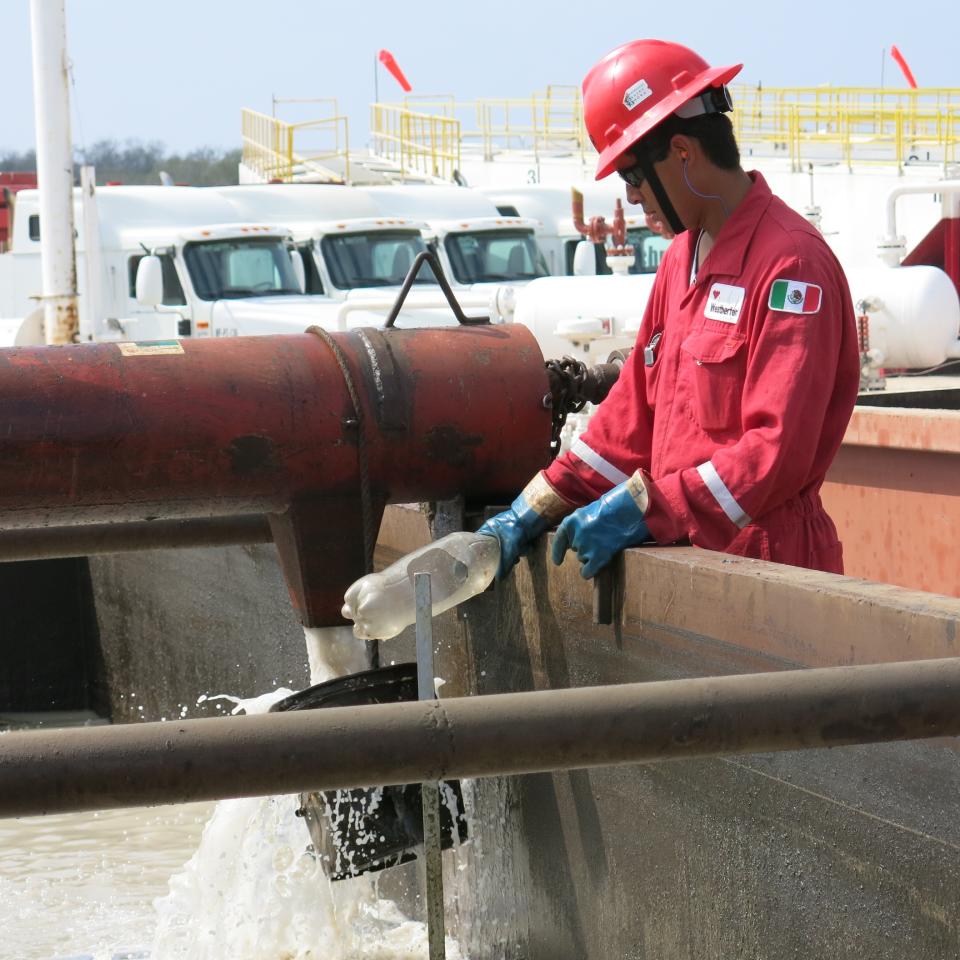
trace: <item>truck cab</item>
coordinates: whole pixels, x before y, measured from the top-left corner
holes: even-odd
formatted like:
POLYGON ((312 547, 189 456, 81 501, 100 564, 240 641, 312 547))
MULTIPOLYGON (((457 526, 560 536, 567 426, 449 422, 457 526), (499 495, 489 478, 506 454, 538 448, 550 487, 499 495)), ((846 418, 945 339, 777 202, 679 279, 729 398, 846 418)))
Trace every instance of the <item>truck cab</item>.
MULTIPOLYGON (((131 318, 120 324, 124 337, 132 332, 139 339, 195 336, 202 337, 236 335, 240 302, 246 310, 269 304, 269 310, 282 311, 303 301, 303 282, 291 256, 294 246, 286 228, 259 224, 227 224, 175 231, 169 237, 155 238, 149 254, 128 257, 128 282, 137 306, 131 318)), ((95 339, 106 339, 102 333, 95 339)))
MULTIPOLYGON (((574 264, 577 245, 585 240, 574 226, 570 188, 540 185, 528 185, 514 188, 487 188, 482 191, 497 207, 501 215, 520 215, 534 219, 538 223, 536 235, 553 276, 575 275, 574 264)), ((633 214, 626 207, 627 241, 634 249, 634 262, 627 271, 633 275, 654 274, 670 242, 647 228, 642 211, 633 214)), ((610 184, 583 184, 576 186, 584 196, 585 217, 603 216, 611 223, 616 198, 625 199, 622 184, 614 177, 610 184)), ((592 275, 610 274, 603 245, 595 244, 592 275)))
MULTIPOLYGON (((519 286, 549 273, 535 237, 536 221, 519 217, 502 217, 488 197, 470 188, 436 185, 349 186, 318 184, 255 184, 216 188, 217 193, 232 202, 238 216, 288 225, 302 254, 309 254, 307 292, 321 291, 335 299, 366 295, 362 291, 380 288, 381 295, 402 283, 401 265, 425 247, 434 250, 452 287, 466 295, 488 297, 504 284, 519 286)), ((426 273, 422 282, 432 284, 432 276, 426 273)))
MULTIPOLYGON (((417 254, 426 249, 424 234, 426 223, 409 218, 381 215, 364 188, 310 184, 272 184, 268 185, 246 185, 214 188, 216 193, 226 199, 240 218, 284 223, 305 263, 305 293, 325 296, 335 301, 344 301, 353 297, 380 298, 398 290, 417 254)), ((433 284, 433 275, 426 271, 417 284, 433 284)))
MULTIPOLYGON (((346 329, 358 326, 381 325, 389 314, 408 272, 418 254, 428 249, 425 234, 429 228, 425 222, 405 217, 384 215, 365 188, 314 184, 255 184, 215 188, 216 192, 230 202, 237 216, 284 222, 305 268, 305 292, 315 298, 323 298, 326 306, 314 313, 309 321, 331 329, 346 329)), ((430 269, 425 267, 418 275, 396 323, 400 326, 438 326, 456 322, 430 269)), ((487 307, 487 296, 461 297, 462 307, 487 307)), ((259 324, 271 322, 262 311, 259 324)))
MULTIPOLYGON (((267 303, 276 312, 305 299, 293 243, 285 227, 238 222, 232 207, 209 190, 187 187, 98 187, 94 204, 75 191, 76 248, 81 337, 90 340, 140 340, 227 335, 233 329, 230 306, 242 301, 267 303), (94 219, 95 232, 85 229, 84 217, 94 219), (98 242, 88 249, 84 236, 95 236, 98 242)), ((23 321, 35 311, 41 290, 39 196, 29 189, 18 196, 11 251, 0 256, 0 314, 20 343, 36 342, 37 336, 23 321)))
POLYGON ((535 238, 536 222, 518 217, 483 217, 432 222, 429 228, 428 239, 455 284, 474 293, 494 290, 505 285, 521 286, 533 279, 549 275, 549 270, 535 238))
POLYGON ((494 204, 479 191, 469 188, 438 185, 370 186, 367 191, 383 215, 415 217, 427 224, 425 235, 429 246, 437 255, 453 287, 477 295, 492 297, 502 287, 520 287, 550 272, 536 239, 537 221, 526 217, 501 215, 494 204))

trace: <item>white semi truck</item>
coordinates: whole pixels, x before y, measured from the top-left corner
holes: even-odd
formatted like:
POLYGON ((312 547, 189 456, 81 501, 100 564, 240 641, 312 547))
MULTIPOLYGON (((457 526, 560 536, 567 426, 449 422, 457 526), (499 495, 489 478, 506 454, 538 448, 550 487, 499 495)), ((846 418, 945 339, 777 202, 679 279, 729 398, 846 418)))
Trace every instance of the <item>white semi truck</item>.
MULTIPOLYGON (((114 186, 97 189, 94 202, 74 191, 81 340, 145 340, 219 335, 231 326, 230 306, 243 301, 253 306, 268 303, 272 311, 303 303, 302 276, 286 227, 238 221, 232 206, 213 192, 191 187, 114 186)), ((43 343, 39 322, 41 220, 37 190, 18 194, 10 250, 0 256, 0 312, 6 343, 43 343)))
MULTIPOLYGON (((74 191, 81 340, 145 340, 299 332, 314 324, 333 329, 383 324, 414 256, 426 248, 422 224, 374 215, 377 205, 359 189, 313 186, 240 188, 232 199, 230 189, 148 186, 99 187, 92 197, 74 191), (318 216, 307 200, 322 200, 327 221, 312 220, 304 232, 304 218, 318 216), (274 220, 265 223, 261 210, 275 210, 274 220)), ((38 192, 27 190, 18 195, 10 252, 0 255, 0 340, 6 344, 42 343, 40 295, 40 220, 38 192)), ((428 271, 409 298, 397 325, 447 325, 456 322, 428 271)), ((474 308, 487 306, 487 295, 470 296, 467 290, 463 303, 474 308)))
POLYGON ((307 291, 346 297, 345 291, 398 285, 417 252, 428 247, 434 251, 457 293, 488 297, 503 284, 520 286, 549 272, 536 241, 534 219, 501 216, 493 203, 480 192, 467 188, 437 185, 410 185, 365 187, 312 184, 253 184, 218 188, 217 192, 232 203, 239 217, 285 224, 291 228, 300 252, 313 262, 307 264, 307 291))

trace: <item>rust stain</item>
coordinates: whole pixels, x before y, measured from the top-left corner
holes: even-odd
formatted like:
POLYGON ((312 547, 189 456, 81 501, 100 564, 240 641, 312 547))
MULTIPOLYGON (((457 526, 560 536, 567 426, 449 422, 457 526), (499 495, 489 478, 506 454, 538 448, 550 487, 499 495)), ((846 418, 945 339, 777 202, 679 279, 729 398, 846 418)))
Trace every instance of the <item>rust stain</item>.
POLYGON ((470 465, 474 460, 474 450, 482 444, 484 438, 480 435, 464 433, 455 427, 441 425, 430 430, 426 436, 427 454, 430 459, 459 468, 470 465))
POLYGON ((236 475, 244 475, 252 473, 277 470, 279 466, 274 456, 274 449, 273 442, 267 437, 256 435, 246 435, 235 438, 227 447, 227 452, 230 458, 232 472, 236 475))

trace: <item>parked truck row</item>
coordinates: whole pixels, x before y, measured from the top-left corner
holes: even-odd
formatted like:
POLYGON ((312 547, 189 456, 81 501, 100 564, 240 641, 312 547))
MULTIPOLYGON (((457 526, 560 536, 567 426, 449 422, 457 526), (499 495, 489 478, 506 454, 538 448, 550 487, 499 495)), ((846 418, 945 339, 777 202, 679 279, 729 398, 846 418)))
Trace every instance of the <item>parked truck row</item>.
MULTIPOLYGON (((535 187, 497 198, 469 188, 417 185, 360 187, 306 184, 272 184, 208 188, 148 186, 108 186, 90 192, 74 191, 81 339, 99 341, 147 340, 292 332, 315 323, 335 330, 383 322, 416 255, 427 248, 434 251, 465 309, 512 320, 511 290, 552 274, 573 272, 573 247, 581 242, 569 214, 569 192, 535 187)), ((37 190, 17 194, 8 252, 0 254, 0 335, 3 343, 42 343, 39 306, 41 224, 37 190)), ((416 282, 398 324, 432 325, 454 322, 431 273, 425 270, 416 282)), ((640 253, 631 272, 653 273, 660 258, 642 253, 651 233, 631 217, 631 239, 640 253)), ((586 273, 605 272, 602 254, 588 257, 586 273)))

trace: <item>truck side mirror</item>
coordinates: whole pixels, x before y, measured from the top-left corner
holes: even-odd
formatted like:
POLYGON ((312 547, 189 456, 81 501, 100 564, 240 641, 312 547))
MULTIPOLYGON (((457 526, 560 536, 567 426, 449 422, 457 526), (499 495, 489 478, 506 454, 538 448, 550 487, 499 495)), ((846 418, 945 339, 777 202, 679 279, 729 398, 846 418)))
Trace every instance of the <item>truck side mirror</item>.
POLYGON ((290 249, 290 255, 291 263, 296 277, 299 289, 301 293, 305 292, 306 286, 306 271, 302 253, 296 249, 290 249))
POLYGON ((594 244, 590 241, 585 239, 578 242, 574 252, 573 265, 573 275, 578 276, 591 276, 596 275, 596 253, 594 244))
POLYGON ((161 258, 155 255, 146 255, 138 262, 135 286, 136 300, 140 305, 148 307, 155 307, 163 303, 163 275, 161 258))

